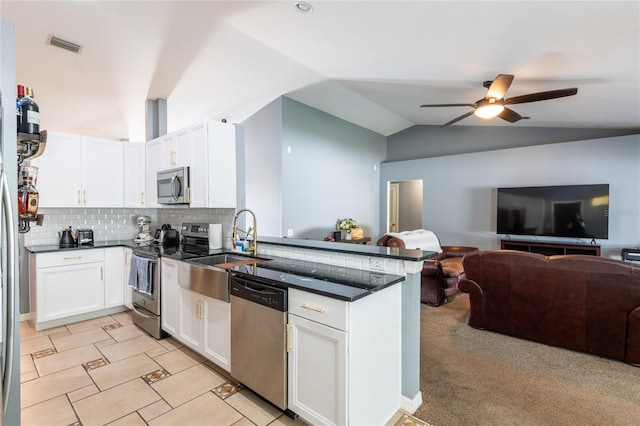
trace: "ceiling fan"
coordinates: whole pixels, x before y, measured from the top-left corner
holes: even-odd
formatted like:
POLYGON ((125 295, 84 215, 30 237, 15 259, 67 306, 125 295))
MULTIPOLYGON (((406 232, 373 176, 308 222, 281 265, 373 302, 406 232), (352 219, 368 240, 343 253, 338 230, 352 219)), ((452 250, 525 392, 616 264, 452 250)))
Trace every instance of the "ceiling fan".
POLYGON ((575 95, 579 89, 571 88, 547 91, 528 94, 504 99, 504 97, 514 78, 514 75, 503 74, 499 74, 495 79, 483 82, 483 87, 488 89, 485 98, 479 100, 472 104, 467 103, 463 104, 429 104, 421 105, 421 107, 451 107, 468 106, 474 109, 444 124, 443 127, 453 124, 474 114, 481 118, 489 118, 498 117, 506 121, 513 123, 529 117, 524 117, 506 106, 509 105, 541 101, 575 95))

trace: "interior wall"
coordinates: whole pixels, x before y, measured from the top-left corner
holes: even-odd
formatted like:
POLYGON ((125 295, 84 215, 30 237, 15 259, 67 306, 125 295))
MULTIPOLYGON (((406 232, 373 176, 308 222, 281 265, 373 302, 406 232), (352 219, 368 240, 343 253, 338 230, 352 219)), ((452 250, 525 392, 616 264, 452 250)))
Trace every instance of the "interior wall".
POLYGON ((419 229, 423 228, 422 224, 423 208, 423 184, 422 180, 412 180, 410 181, 403 181, 397 182, 399 185, 399 204, 398 227, 399 232, 419 229))
MULTIPOLYGON (((495 225, 496 187, 608 183, 610 187, 609 240, 596 240, 602 247, 602 256, 619 256, 621 247, 634 247, 640 245, 640 198, 637 193, 640 180, 640 136, 634 135, 618 137, 552 144, 385 163, 381 167, 381 192, 386 191, 386 182, 403 180, 422 179, 426 183, 423 188, 424 209, 423 214, 423 226, 434 231, 444 245, 470 245, 485 249, 499 248, 501 236, 497 235, 495 225)), ((386 194, 381 194, 380 212, 386 212, 386 194)), ((554 241, 559 239, 527 237, 531 239, 554 241)), ((562 239, 563 242, 575 242, 576 240, 562 239)), ((586 244, 590 241, 577 240, 586 244)))
POLYGON ((357 221, 366 236, 378 236, 379 210, 379 164, 384 160, 386 153, 386 137, 287 98, 283 98, 282 159, 282 224, 285 235, 290 229, 294 238, 322 239, 332 234, 339 218, 351 217, 357 221))

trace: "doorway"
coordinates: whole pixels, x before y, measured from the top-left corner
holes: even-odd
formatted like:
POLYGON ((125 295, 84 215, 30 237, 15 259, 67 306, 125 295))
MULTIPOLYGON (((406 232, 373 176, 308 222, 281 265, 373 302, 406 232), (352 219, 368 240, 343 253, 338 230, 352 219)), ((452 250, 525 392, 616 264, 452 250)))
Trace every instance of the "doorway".
POLYGON ((423 226, 422 222, 423 208, 423 182, 420 178, 419 180, 396 181, 388 182, 388 201, 387 224, 387 232, 399 232, 417 229, 421 229, 423 226))

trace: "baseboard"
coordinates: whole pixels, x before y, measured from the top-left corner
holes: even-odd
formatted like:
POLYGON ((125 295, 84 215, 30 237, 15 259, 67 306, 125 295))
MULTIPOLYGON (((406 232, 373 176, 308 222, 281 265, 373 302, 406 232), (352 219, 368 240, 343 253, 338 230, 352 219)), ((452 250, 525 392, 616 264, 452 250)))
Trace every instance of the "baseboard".
POLYGON ((20 322, 27 321, 31 320, 32 319, 32 315, 30 311, 29 313, 25 313, 20 315, 20 322))
POLYGON ((404 396, 401 397, 401 409, 413 415, 415 412, 423 402, 420 390, 412 400, 404 396))

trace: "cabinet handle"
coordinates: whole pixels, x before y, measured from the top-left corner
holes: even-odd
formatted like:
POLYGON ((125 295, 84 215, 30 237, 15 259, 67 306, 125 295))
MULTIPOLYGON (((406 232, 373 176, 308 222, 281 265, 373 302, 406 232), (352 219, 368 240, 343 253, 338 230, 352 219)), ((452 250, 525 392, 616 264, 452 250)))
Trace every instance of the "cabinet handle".
POLYGON ((302 304, 301 307, 305 309, 311 310, 319 313, 323 313, 325 312, 324 308, 319 308, 310 306, 306 304, 302 304))
POLYGON ((103 274, 104 270, 103 272, 103 268, 101 265, 100 270, 100 280, 103 280, 104 272, 103 274))
POLYGON ((73 256, 71 257, 64 257, 63 260, 69 260, 78 259, 82 259, 82 256, 73 256))
POLYGON ((77 204, 80 205, 81 203, 81 192, 79 189, 77 192, 77 204))
POLYGON ((84 200, 83 203, 85 204, 87 203, 86 196, 86 190, 83 191, 83 196, 84 200))
POLYGON ((175 165, 176 163, 176 151, 172 151, 174 150, 170 151, 170 163, 171 165, 175 165))
POLYGON ((144 192, 141 192, 141 198, 140 196, 141 201, 141 205, 144 205, 144 192))
POLYGON ((289 352, 293 349, 290 343, 290 331, 292 327, 290 324, 286 324, 286 352, 289 352))

